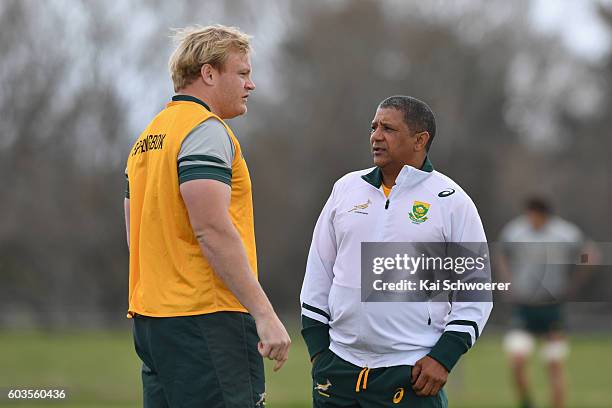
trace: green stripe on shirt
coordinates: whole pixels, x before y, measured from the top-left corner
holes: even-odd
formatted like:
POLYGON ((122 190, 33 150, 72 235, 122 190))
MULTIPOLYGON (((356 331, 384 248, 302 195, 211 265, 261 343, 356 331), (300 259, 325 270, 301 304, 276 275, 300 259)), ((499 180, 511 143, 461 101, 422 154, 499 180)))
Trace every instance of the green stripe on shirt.
POLYGON ((232 173, 231 169, 204 165, 189 165, 185 166, 180 166, 178 170, 179 174, 179 185, 187 181, 201 179, 210 179, 219 181, 231 186, 232 173))
POLYGON ((180 165, 184 162, 200 161, 205 162, 217 163, 221 164, 228 165, 225 161, 217 157, 209 155, 188 155, 190 156, 185 156, 180 158, 177 163, 180 165))

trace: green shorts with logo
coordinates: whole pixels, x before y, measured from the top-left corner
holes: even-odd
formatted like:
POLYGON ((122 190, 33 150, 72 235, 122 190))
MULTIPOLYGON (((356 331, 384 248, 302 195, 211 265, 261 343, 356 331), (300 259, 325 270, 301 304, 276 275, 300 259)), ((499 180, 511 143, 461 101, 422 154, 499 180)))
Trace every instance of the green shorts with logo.
POLYGON ((136 351, 142 362, 143 399, 145 408, 201 407, 212 408, 259 408, 264 406, 265 394, 264 367, 262 358, 257 350, 258 337, 254 320, 249 314, 237 312, 219 312, 194 316, 159 318, 140 316, 134 317, 133 333, 136 351))
POLYGON ((411 372, 412 366, 405 365, 381 368, 366 369, 352 364, 340 358, 328 349, 320 354, 316 359, 312 367, 313 389, 313 407, 353 408, 388 407, 419 408, 447 408, 448 402, 443 389, 436 396, 428 397, 420 397, 416 395, 411 385, 411 372))

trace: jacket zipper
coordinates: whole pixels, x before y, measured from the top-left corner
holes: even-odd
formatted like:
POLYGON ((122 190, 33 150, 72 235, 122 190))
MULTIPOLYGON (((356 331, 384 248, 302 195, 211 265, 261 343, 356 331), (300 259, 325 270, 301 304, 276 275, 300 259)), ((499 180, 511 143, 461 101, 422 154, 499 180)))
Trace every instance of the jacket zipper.
POLYGON ((389 210, 388 209, 390 205, 390 197, 392 193, 392 191, 395 186, 392 186, 390 191, 389 196, 385 196, 386 200, 385 205, 385 210, 389 210))

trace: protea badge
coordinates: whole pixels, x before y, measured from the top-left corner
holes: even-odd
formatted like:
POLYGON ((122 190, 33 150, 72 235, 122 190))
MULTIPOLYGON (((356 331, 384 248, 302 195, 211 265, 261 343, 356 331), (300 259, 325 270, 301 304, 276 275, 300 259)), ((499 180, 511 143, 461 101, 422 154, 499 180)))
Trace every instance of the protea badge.
POLYGON ((412 212, 409 213, 409 217, 414 224, 420 224, 428 220, 427 214, 430 206, 430 204, 428 203, 418 201, 414 201, 413 205, 412 212))

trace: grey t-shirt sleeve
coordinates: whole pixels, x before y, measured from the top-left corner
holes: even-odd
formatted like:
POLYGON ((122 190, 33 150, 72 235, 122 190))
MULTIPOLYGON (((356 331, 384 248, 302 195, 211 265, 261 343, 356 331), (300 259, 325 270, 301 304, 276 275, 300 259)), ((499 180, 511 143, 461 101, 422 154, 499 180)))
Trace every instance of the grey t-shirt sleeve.
POLYGON ((223 182, 231 186, 231 166, 235 153, 234 145, 224 125, 218 119, 212 118, 205 121, 193 129, 183 141, 177 160, 179 179, 179 184, 193 179, 211 179, 223 182))

